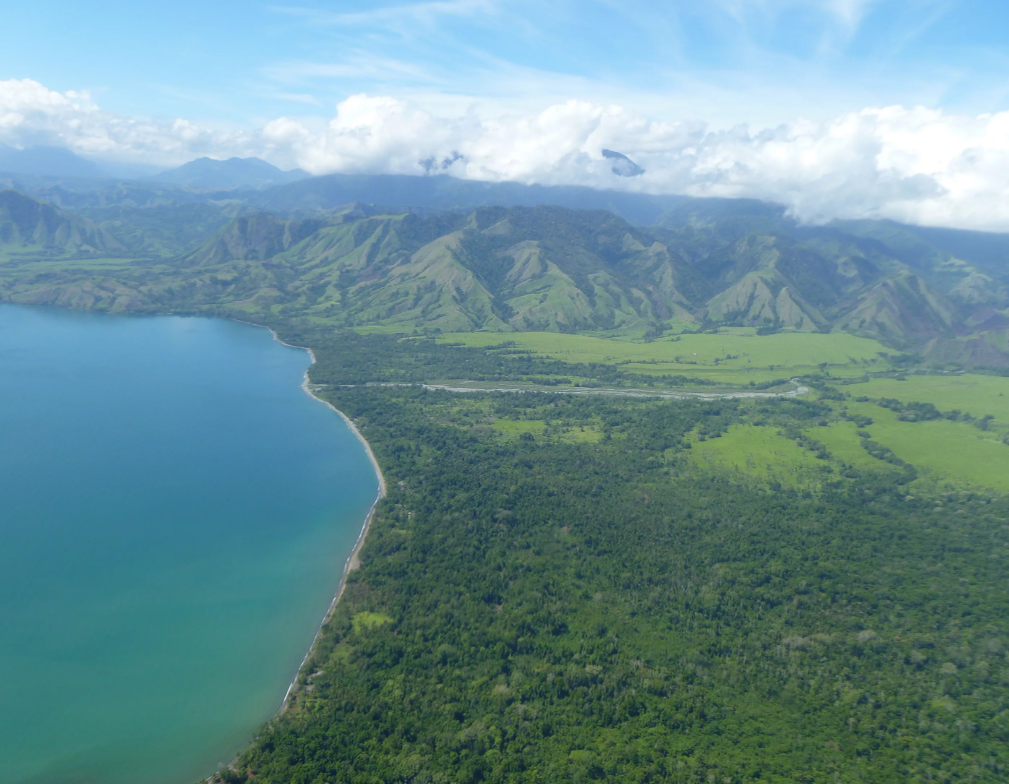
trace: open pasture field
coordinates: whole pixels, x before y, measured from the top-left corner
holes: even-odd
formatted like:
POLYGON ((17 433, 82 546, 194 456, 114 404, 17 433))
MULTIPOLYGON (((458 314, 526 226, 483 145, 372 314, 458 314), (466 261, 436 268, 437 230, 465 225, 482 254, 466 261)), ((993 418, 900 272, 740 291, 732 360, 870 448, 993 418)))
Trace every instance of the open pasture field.
POLYGON ((88 271, 106 273, 133 267, 137 264, 137 260, 119 257, 102 257, 64 258, 9 256, 0 252, 0 264, 6 274, 28 274, 88 271))
POLYGON ((740 424, 731 426, 721 437, 693 441, 690 454, 694 463, 705 468, 714 468, 747 475, 763 483, 778 482, 782 485, 795 488, 815 486, 831 475, 831 469, 827 461, 820 460, 811 452, 778 432, 776 427, 740 424))
POLYGON ((849 412, 873 418, 872 424, 859 429, 853 422, 837 421, 826 426, 803 429, 803 435, 822 444, 830 454, 828 459, 818 459, 815 453, 783 435, 774 426, 734 425, 722 437, 692 442, 691 458, 698 466, 746 475, 761 483, 777 482, 786 487, 815 490, 822 482, 839 478, 845 464, 865 474, 899 473, 898 468, 869 454, 856 431, 868 432, 873 440, 918 469, 920 478, 908 488, 921 483, 1009 492, 1009 447, 994 433, 980 431, 969 423, 938 420, 923 422, 900 422, 896 413, 870 403, 849 405, 849 412))
POLYGON ((852 421, 836 421, 824 427, 811 427, 803 430, 804 435, 821 443, 829 452, 834 460, 848 465, 862 472, 868 471, 883 472, 897 470, 884 462, 872 456, 862 447, 860 438, 857 434, 858 426, 852 421))
POLYGON ((692 442, 691 458, 698 466, 746 475, 760 483, 778 482, 787 487, 815 490, 823 481, 841 478, 847 465, 864 475, 899 474, 900 468, 868 453, 860 433, 868 433, 869 438, 918 470, 919 478, 909 488, 921 485, 936 485, 1009 492, 1009 449, 1000 430, 980 430, 974 423, 941 419, 915 422, 900 420, 898 413, 871 402, 849 402, 846 407, 849 415, 870 418, 872 424, 833 419, 841 413, 837 408, 826 426, 814 426, 803 429, 803 436, 822 445, 829 454, 825 460, 817 456, 814 445, 808 448, 786 436, 774 426, 734 425, 720 437, 692 442))
POLYGON ((892 398, 906 402, 930 403, 943 412, 958 410, 970 414, 979 419, 989 415, 995 417, 997 425, 1009 425, 1009 378, 971 374, 957 375, 908 375, 904 381, 891 378, 873 379, 867 382, 844 387, 845 391, 855 396, 864 396, 872 398, 892 398))
POLYGON ((1009 492, 1009 445, 1003 443, 1001 433, 994 431, 982 431, 969 422, 955 422, 942 419, 920 422, 900 421, 897 413, 872 403, 849 403, 848 413, 871 417, 873 422, 863 428, 874 440, 891 450, 896 456, 918 468, 927 479, 964 486, 984 487, 1001 492, 1009 492))
POLYGON ((620 365, 631 372, 653 375, 681 375, 729 384, 758 383, 816 371, 823 367, 833 375, 845 377, 859 376, 866 372, 888 369, 887 349, 876 341, 844 333, 820 334, 784 333, 762 336, 737 332, 683 334, 646 343, 579 335, 529 332, 525 333, 455 333, 443 335, 440 340, 476 347, 494 346, 509 341, 517 348, 571 363, 600 363, 620 365))
POLYGON ((597 443, 604 437, 601 430, 592 424, 571 425, 562 427, 554 427, 553 431, 548 429, 548 423, 543 420, 521 420, 499 419, 492 424, 494 430, 510 439, 518 438, 525 434, 530 434, 536 437, 556 438, 569 443, 597 443))

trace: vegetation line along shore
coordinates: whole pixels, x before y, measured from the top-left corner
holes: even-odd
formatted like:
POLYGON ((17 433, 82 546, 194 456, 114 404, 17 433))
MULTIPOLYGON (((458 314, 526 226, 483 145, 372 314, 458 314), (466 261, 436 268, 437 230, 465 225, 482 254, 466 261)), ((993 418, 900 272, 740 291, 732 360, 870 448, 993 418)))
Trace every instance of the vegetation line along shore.
POLYGON ((286 692, 279 710, 281 714, 287 707, 289 699, 298 677, 315 648, 324 626, 329 620, 345 589, 348 574, 359 566, 359 553, 365 541, 378 504, 386 496, 386 482, 380 466, 369 443, 351 419, 329 402, 316 395, 311 388, 309 374, 312 365, 316 364, 316 357, 311 348, 289 344, 282 340, 272 328, 266 327, 271 333, 274 340, 286 346, 307 351, 312 364, 305 372, 301 388, 314 399, 324 404, 341 417, 363 446, 378 478, 378 493, 368 512, 361 530, 353 548, 344 565, 337 591, 293 679, 286 692))

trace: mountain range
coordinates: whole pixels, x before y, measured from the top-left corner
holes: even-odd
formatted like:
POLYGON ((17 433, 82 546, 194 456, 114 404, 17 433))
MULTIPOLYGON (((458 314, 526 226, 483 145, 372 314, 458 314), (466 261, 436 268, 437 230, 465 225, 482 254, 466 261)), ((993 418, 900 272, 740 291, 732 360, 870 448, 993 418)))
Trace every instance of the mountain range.
MULTIPOLYGON (((638 335, 744 325, 764 331, 850 331, 944 364, 1009 366, 1009 236, 912 227, 885 221, 836 222, 826 226, 805 226, 792 221, 779 206, 744 200, 711 200, 665 197, 650 204, 657 218, 645 228, 608 211, 549 206, 489 206, 436 210, 430 204, 466 203, 462 196, 493 199, 507 194, 589 198, 577 189, 529 190, 444 181, 441 177, 393 178, 312 178, 243 196, 185 199, 170 186, 120 185, 120 198, 89 205, 76 214, 9 190, 0 194, 0 251, 10 259, 0 270, 0 297, 21 302, 74 302, 87 307, 128 310, 192 310, 254 315, 267 311, 343 327, 374 326, 403 331, 526 330, 638 335), (85 276, 70 269, 33 276, 31 258, 89 256, 136 259, 102 283, 89 273, 87 298, 75 300, 85 276), (335 195, 349 193, 355 181, 360 188, 419 200, 436 193, 419 211, 352 202, 334 207, 335 195), (262 202, 285 203, 293 209, 265 211, 262 202)), ((595 192, 594 199, 618 201, 629 194, 595 192)))
POLYGON ((70 150, 62 147, 41 145, 24 148, 18 148, 0 144, 0 172, 7 176, 14 175, 61 180, 87 180, 94 181, 110 178, 130 178, 144 175, 155 171, 154 167, 142 164, 133 164, 104 161, 98 162, 82 157, 70 150))
POLYGON ((187 188, 214 191, 240 189, 258 189, 308 178, 308 173, 300 169, 284 171, 258 158, 239 158, 235 157, 225 160, 217 160, 204 157, 189 162, 179 167, 142 178, 147 181, 171 184, 187 188))
POLYGON ((5 172, 50 177, 99 178, 102 172, 98 164, 83 158, 64 148, 44 146, 21 149, 0 145, 0 172, 5 172))
POLYGON ((201 202, 211 204, 230 203, 282 215, 305 216, 355 202, 378 205, 390 210, 426 214, 448 211, 466 211, 485 206, 561 206, 573 209, 605 209, 637 225, 652 225, 670 210, 691 201, 687 196, 657 195, 601 190, 579 186, 547 186, 508 182, 497 183, 462 180, 445 175, 418 176, 337 174, 297 179, 299 170, 278 173, 294 180, 267 187, 249 171, 245 187, 237 187, 233 179, 201 179, 201 163, 192 161, 179 169, 139 180, 51 177, 28 174, 0 174, 0 187, 12 188, 67 209, 82 211, 120 206, 128 208, 201 202))

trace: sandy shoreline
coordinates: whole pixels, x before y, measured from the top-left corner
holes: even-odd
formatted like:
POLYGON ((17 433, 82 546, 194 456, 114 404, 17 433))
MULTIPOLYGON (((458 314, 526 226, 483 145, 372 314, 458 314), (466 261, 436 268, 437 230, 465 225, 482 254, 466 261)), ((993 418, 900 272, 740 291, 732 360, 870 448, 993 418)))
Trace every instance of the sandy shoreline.
POLYGON ((289 699, 300 674, 315 648, 324 626, 330 618, 345 590, 348 574, 360 566, 359 553, 365 541, 378 504, 386 495, 386 483, 379 464, 369 443, 351 419, 345 414, 330 403, 314 394, 311 388, 309 377, 309 371, 316 361, 314 353, 310 348, 289 344, 280 339, 276 332, 268 327, 234 319, 240 323, 266 328, 271 332, 274 340, 286 346, 307 351, 311 360, 311 365, 305 372, 301 387, 309 396, 325 405, 340 416, 363 446, 378 478, 378 493, 367 515, 357 540, 344 565, 337 592, 331 603, 309 648, 293 680, 288 689, 278 712, 281 713, 287 708, 289 699))

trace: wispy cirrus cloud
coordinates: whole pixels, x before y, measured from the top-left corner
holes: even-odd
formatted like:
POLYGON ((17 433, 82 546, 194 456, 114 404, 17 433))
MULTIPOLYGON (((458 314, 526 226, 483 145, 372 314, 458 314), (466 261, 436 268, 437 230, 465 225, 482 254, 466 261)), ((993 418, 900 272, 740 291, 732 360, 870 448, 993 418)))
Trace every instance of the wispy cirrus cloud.
POLYGON ((301 18, 315 25, 334 27, 352 27, 356 28, 379 26, 401 30, 407 25, 435 26, 441 19, 457 17, 495 16, 499 9, 501 0, 431 0, 427 2, 407 3, 383 6, 364 11, 334 12, 297 6, 272 6, 276 12, 301 18))
POLYGON ((389 81, 405 79, 422 82, 436 82, 442 80, 420 65, 374 54, 362 49, 345 51, 342 61, 314 61, 298 60, 275 64, 263 69, 263 75, 272 80, 285 83, 296 83, 309 79, 369 79, 389 81))
POLYGON ((857 27, 864 17, 867 11, 877 0, 826 0, 825 6, 841 23, 851 29, 857 27))
POLYGON ((886 0, 716 0, 715 7, 721 7, 738 21, 744 21, 751 15, 756 13, 766 17, 773 17, 791 10, 800 9, 818 11, 850 30, 857 28, 871 6, 886 0))
POLYGON ((895 33, 885 37, 898 47, 896 33, 912 36, 934 23, 949 0, 714 0, 705 4, 651 0, 621 3, 616 0, 559 0, 546 6, 527 0, 439 0, 435 2, 397 3, 359 11, 333 12, 298 6, 274 7, 304 31, 330 37, 332 44, 295 60, 274 61, 260 71, 280 91, 333 96, 331 105, 352 92, 391 93, 416 100, 439 93, 431 106, 463 101, 516 105, 572 98, 599 101, 618 100, 666 118, 703 117, 714 123, 768 125, 799 114, 821 118, 871 103, 936 103, 963 85, 966 77, 945 63, 896 69, 887 64, 894 53, 878 41, 852 61, 844 52, 859 39, 862 22, 879 9, 895 33), (563 96, 554 89, 563 83, 573 88, 563 96))
POLYGON ((311 94, 303 93, 295 93, 277 92, 271 94, 271 97, 280 100, 320 107, 324 104, 311 94))

